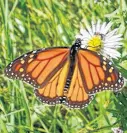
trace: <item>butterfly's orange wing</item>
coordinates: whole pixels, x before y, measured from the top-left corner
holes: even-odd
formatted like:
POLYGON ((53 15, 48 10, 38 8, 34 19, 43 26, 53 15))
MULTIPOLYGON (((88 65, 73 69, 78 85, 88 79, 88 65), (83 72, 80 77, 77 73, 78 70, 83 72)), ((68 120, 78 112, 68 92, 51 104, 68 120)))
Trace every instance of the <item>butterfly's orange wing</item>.
POLYGON ((24 55, 23 55, 15 60, 9 64, 5 70, 5 74, 10 78, 16 79, 20 79, 32 85, 37 88, 42 87, 44 87, 51 79, 57 72, 58 71, 62 68, 65 63, 67 62, 69 54, 69 48, 51 48, 49 49, 42 49, 35 51, 30 52, 24 55))
POLYGON ((123 79, 121 75, 108 59, 102 56, 103 55, 98 55, 98 54, 92 51, 81 49, 78 51, 79 69, 80 73, 83 80, 84 87, 86 90, 86 92, 92 94, 97 92, 100 91, 109 89, 110 90, 114 90, 116 91, 120 89, 123 85, 123 79))
POLYGON ((87 88, 84 87, 84 80, 82 79, 82 75, 79 69, 79 61, 76 55, 76 60, 74 68, 74 70, 71 81, 70 86, 68 89, 68 92, 66 96, 67 98, 66 97, 67 101, 66 99, 66 105, 72 108, 82 108, 87 105, 88 105, 88 103, 92 100, 93 96, 89 96, 86 91, 87 88))

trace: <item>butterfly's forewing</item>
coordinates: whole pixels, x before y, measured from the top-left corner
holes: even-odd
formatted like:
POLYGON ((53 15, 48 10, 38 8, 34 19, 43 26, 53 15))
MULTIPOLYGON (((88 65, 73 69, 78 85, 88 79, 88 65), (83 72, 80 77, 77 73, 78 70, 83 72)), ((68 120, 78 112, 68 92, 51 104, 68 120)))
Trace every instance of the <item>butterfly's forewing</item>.
POLYGON ((5 76, 6 74, 9 78, 16 79, 20 79, 28 83, 37 88, 44 87, 51 79, 54 75, 55 73, 61 69, 68 59, 69 53, 69 48, 51 48, 49 49, 42 49, 35 51, 33 51, 23 55, 15 60, 9 64, 5 70, 5 76))
POLYGON ((93 96, 89 96, 86 91, 87 88, 84 87, 83 82, 84 82, 81 76, 81 73, 79 69, 79 61, 77 57, 76 56, 76 61, 75 63, 74 70, 71 81, 70 86, 68 89, 68 92, 66 96, 66 105, 72 108, 82 108, 87 105, 88 105, 88 104, 93 98, 93 96))
POLYGON ((88 50, 81 49, 78 53, 79 64, 79 68, 81 75, 82 78, 84 82, 84 86, 86 89, 87 93, 93 94, 99 91, 108 90, 112 90, 116 91, 120 90, 123 85, 123 77, 121 75, 108 59, 102 56, 103 55, 99 55, 96 53, 88 50))

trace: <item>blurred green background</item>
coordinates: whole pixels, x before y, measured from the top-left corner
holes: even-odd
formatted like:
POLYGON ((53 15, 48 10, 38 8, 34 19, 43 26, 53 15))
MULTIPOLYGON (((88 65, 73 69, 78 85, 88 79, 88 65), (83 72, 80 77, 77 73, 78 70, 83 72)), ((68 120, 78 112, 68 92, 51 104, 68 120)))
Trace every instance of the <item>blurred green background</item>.
POLYGON ((0 132, 3 133, 72 133, 113 133, 112 128, 117 127, 121 128, 125 133, 127 133, 127 87, 125 81, 125 86, 121 92, 122 93, 114 93, 110 91, 105 91, 97 94, 93 100, 88 106, 83 109, 70 109, 66 107, 61 105, 57 105, 54 107, 43 104, 37 100, 33 92, 33 87, 21 81, 15 80, 10 80, 4 76, 4 69, 9 62, 23 54, 29 51, 34 50, 40 48, 56 46, 71 46, 75 39, 75 35, 79 33, 81 27, 85 27, 85 23, 90 23, 92 20, 97 21, 99 18, 102 22, 106 21, 107 22, 112 21, 113 23, 112 29, 119 28, 119 33, 123 34, 123 41, 124 45, 119 49, 121 56, 118 60, 114 60, 115 64, 123 75, 126 80, 127 76, 127 0, 55 0, 0 0, 0 132))

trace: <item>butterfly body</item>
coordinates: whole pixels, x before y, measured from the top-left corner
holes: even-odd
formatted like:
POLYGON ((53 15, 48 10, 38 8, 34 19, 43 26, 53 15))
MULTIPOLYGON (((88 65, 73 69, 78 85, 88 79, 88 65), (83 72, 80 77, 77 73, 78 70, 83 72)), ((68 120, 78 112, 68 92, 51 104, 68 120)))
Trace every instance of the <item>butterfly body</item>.
POLYGON ((67 57, 70 59, 70 63, 69 70, 66 83, 65 86, 65 90, 66 92, 67 88, 69 88, 72 76, 74 71, 75 61, 75 57, 77 53, 80 48, 81 44, 81 40, 79 39, 77 39, 75 43, 74 43, 70 49, 70 55, 67 57))
POLYGON ((123 86, 123 79, 121 75, 118 71, 112 64, 109 60, 95 52, 85 49, 81 49, 81 40, 77 39, 71 48, 67 47, 61 47, 42 49, 35 51, 30 52, 18 58, 8 65, 5 70, 5 74, 10 78, 16 79, 20 79, 30 84, 35 87, 35 94, 42 102, 50 104, 62 103, 70 107, 75 108, 82 108, 89 103, 92 99, 95 93, 102 91, 107 89, 117 91, 123 86))

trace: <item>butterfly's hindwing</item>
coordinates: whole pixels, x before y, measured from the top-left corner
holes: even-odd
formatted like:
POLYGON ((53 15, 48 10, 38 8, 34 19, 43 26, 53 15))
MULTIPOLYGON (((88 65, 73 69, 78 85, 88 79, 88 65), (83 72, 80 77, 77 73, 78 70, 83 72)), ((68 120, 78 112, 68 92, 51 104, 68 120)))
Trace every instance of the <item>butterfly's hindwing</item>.
POLYGON ((64 99, 64 88, 66 81, 69 68, 70 64, 69 60, 67 60, 63 65, 63 67, 58 70, 54 75, 47 83, 45 86, 37 89, 35 89, 35 93, 38 98, 43 102, 49 104, 54 104, 58 103, 59 104, 63 103, 66 99, 65 97, 64 99))
POLYGON ((68 107, 73 108, 83 108, 89 104, 92 100, 94 95, 92 97, 92 95, 90 96, 87 94, 86 89, 83 84, 84 81, 83 80, 81 76, 81 74, 79 70, 79 61, 77 57, 77 55, 75 59, 77 60, 75 62, 73 74, 71 79, 70 86, 69 86, 67 94, 65 95, 66 97, 66 103, 65 103, 68 107))

